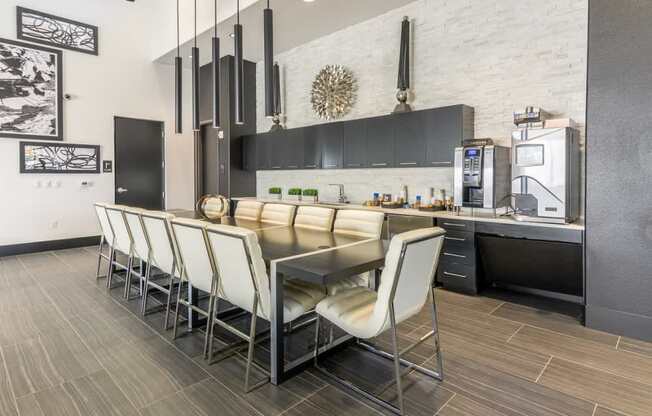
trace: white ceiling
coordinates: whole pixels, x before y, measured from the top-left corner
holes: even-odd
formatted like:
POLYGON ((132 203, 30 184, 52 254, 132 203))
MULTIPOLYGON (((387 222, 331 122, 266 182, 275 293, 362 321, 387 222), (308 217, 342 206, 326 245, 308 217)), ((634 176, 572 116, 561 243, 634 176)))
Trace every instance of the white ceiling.
MULTIPOLYGON (((274 12, 274 53, 279 53, 321 37, 403 6, 415 0, 315 0, 311 3, 300 0, 271 0, 270 5, 274 12)), ((244 58, 256 62, 263 60, 263 10, 266 6, 267 0, 259 0, 240 12, 240 19, 244 33, 243 44, 244 58)), ((233 39, 229 36, 233 31, 235 17, 231 16, 218 24, 218 35, 221 39, 222 55, 233 54, 233 39)), ((200 50, 200 59, 202 65, 211 60, 211 40, 213 33, 212 27, 198 35, 197 43, 200 50)), ((172 48, 156 60, 161 63, 172 64, 176 53, 176 48, 172 48)), ((192 39, 182 45, 181 54, 184 59, 184 65, 190 65, 189 60, 192 39)), ((213 17, 213 9, 203 12, 202 20, 206 20, 206 13, 213 17)), ((223 6, 219 6, 221 11, 223 6)))

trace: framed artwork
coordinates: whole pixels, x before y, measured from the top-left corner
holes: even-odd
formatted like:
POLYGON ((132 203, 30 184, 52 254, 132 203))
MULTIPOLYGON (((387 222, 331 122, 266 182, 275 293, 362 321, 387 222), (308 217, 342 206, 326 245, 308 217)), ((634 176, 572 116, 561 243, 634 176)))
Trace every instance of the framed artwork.
POLYGON ((0 137, 45 140, 63 140, 62 65, 62 52, 57 50, 49 49, 21 42, 0 38, 0 137))
POLYGON ((90 145, 44 142, 20 142, 20 173, 100 173, 100 146, 96 145, 90 145))
POLYGON ((98 55, 98 27, 92 25, 18 6, 17 9, 17 37, 23 40, 94 55, 98 55))

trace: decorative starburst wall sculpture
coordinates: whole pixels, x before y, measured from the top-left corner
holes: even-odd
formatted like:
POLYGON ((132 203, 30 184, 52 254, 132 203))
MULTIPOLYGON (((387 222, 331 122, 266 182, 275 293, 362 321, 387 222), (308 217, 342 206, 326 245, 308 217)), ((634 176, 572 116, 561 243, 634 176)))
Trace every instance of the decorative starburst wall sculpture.
POLYGON ((341 118, 349 112, 356 100, 357 83, 352 72, 341 65, 327 65, 318 74, 312 84, 311 101, 314 110, 320 118, 328 120, 341 118))

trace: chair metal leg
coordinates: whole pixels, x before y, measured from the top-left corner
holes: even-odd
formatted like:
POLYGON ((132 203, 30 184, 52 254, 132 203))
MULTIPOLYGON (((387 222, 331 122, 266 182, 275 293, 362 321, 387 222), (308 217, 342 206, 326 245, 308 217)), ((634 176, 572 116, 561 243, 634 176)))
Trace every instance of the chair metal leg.
POLYGON ((98 254, 97 270, 96 275, 96 279, 100 279, 100 272, 102 256, 103 255, 102 250, 105 242, 105 238, 102 234, 99 247, 98 254))
POLYGON ((129 299, 129 294, 131 289, 132 269, 134 262, 134 255, 130 253, 127 263, 127 268, 125 280, 125 288, 123 296, 125 299, 129 299))
POLYGON ((431 288, 432 305, 433 333, 435 347, 435 351, 437 356, 438 374, 441 380, 443 380, 444 373, 443 364, 443 358, 441 350, 439 335, 438 326, 438 320, 437 309, 435 299, 435 286, 431 288))
MULTIPOLYGON (((144 288, 141 300, 141 316, 145 317, 147 306, 149 287, 149 281, 151 273, 151 262, 148 262, 146 267, 145 274, 145 281, 144 288)), ((166 318, 167 320, 167 315, 166 318)))
POLYGON ((265 378, 254 385, 250 387, 249 384, 250 373, 251 367, 253 363, 253 358, 255 346, 257 315, 258 301, 258 297, 256 296, 252 310, 250 330, 249 339, 249 343, 246 368, 244 389, 246 394, 261 386, 265 384, 269 381, 269 377, 265 378))
POLYGON ((109 267, 107 279, 107 289, 110 289, 111 287, 112 280, 113 276, 115 256, 116 255, 115 250, 112 246, 110 249, 109 256, 109 267))
POLYGON ((208 362, 212 364, 213 358, 213 354, 214 350, 213 346, 214 338, 215 316, 218 312, 219 308, 218 309, 219 303, 219 296, 215 296, 213 300, 214 306, 213 304, 213 309, 212 320, 211 318, 208 328, 207 326, 207 331, 209 334, 208 358, 208 362))
POLYGON ((317 314, 317 316, 315 326, 315 340, 314 361, 314 366, 317 367, 318 365, 319 346, 320 342, 320 334, 321 318, 319 314, 317 314))
POLYGON ((179 285, 179 289, 177 295, 176 306, 175 311, 175 315, 173 327, 173 339, 177 339, 178 322, 180 306, 180 301, 182 289, 182 282, 180 282, 179 285))
POLYGON ((394 362, 397 392, 398 396, 398 401, 400 412, 400 414, 405 414, 404 407, 401 373, 400 351, 399 347, 398 334, 395 319, 394 309, 393 304, 390 304, 390 318, 392 335, 394 354, 394 362))
POLYGON ((209 303, 207 321, 207 325, 205 333, 204 346, 203 353, 204 359, 208 359, 208 351, 210 342, 210 333, 209 329, 211 326, 213 321, 214 315, 213 309, 214 305, 214 299, 216 295, 211 294, 209 298, 209 303))
MULTIPOLYGON (((174 284, 174 273, 171 273, 170 275, 166 305, 166 312, 164 320, 164 329, 167 330, 169 325, 169 317, 171 306, 171 300, 173 292, 174 284)), ((148 288, 146 286, 145 291, 146 294, 148 289, 148 288)))

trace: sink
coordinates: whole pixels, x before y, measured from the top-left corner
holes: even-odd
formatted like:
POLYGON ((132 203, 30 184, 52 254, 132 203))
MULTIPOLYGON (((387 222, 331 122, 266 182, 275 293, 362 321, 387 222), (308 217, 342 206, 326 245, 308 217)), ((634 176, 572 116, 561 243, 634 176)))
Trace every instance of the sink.
POLYGON ((316 203, 316 205, 320 205, 337 206, 348 206, 352 205, 348 202, 345 203, 337 202, 320 201, 316 203))

